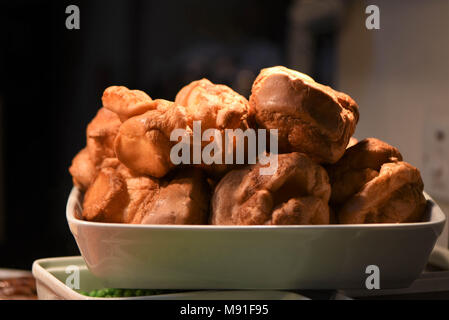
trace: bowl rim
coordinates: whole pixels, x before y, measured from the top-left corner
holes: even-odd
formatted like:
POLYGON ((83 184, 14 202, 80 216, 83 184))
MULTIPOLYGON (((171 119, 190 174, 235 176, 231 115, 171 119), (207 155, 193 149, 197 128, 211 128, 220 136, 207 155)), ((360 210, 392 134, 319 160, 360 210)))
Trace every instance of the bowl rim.
POLYGON ((429 221, 408 223, 384 223, 362 224, 338 224, 316 225, 246 225, 242 226, 238 225, 179 225, 157 224, 141 224, 119 223, 95 222, 77 219, 74 214, 75 208, 79 203, 79 200, 82 195, 81 190, 74 185, 68 197, 66 208, 66 217, 69 225, 76 225, 88 227, 95 227, 119 229, 137 229, 182 230, 200 230, 204 231, 219 230, 248 231, 287 230, 310 229, 314 230, 337 229, 408 229, 425 228, 430 226, 434 226, 446 223, 446 216, 436 202, 425 192, 423 193, 427 200, 429 208, 429 203, 433 207, 431 219, 429 221))

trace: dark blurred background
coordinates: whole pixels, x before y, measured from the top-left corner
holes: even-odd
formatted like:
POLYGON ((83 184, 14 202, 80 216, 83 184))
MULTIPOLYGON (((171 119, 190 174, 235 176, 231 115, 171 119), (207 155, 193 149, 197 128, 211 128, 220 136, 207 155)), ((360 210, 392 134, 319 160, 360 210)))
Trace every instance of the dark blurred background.
MULTIPOLYGON (((372 97, 363 95, 368 91, 363 88, 357 91, 359 82, 357 77, 351 76, 349 81, 338 77, 345 63, 354 65, 363 57, 371 57, 376 50, 369 44, 374 43, 364 26, 366 1, 325 0, 269 1, 264 0, 190 1, 95 0, 85 1, 17 1, 0 2, 0 260, 0 266, 29 269, 36 258, 80 254, 65 221, 65 206, 72 184, 68 169, 72 158, 85 144, 85 128, 100 106, 102 91, 109 85, 121 85, 146 91, 151 97, 173 100, 178 90, 191 81, 205 77, 216 83, 226 84, 245 96, 249 96, 252 82, 262 68, 277 65, 284 65, 309 74, 319 82, 333 86, 344 85, 354 97, 366 102, 368 112, 379 113, 375 108, 368 108, 372 97), (66 30, 66 6, 76 4, 80 10, 80 30, 66 30), (360 34, 352 35, 347 33, 344 41, 337 42, 345 20, 355 22, 360 34), (338 59, 343 49, 346 60, 338 59)), ((396 3, 396 9, 381 11, 396 21, 397 12, 407 12, 396 3)), ((415 4, 412 13, 422 12, 417 1, 409 1, 415 4)), ((366 122, 361 128, 372 128, 372 124, 366 122)), ((441 12, 437 9, 429 12, 441 12)))
MULTIPOLYGON (((85 144, 85 128, 100 106, 102 92, 107 86, 116 84, 144 90, 153 97, 173 100, 178 90, 191 81, 204 77, 214 82, 226 84, 248 97, 253 79, 263 67, 286 64, 286 42, 290 1, 231 0, 225 1, 107 1, 3 1, 0 5, 0 96, 2 108, 3 180, 3 209, 2 239, 0 247, 0 267, 29 268, 35 258, 79 254, 65 219, 65 204, 73 182, 67 170, 73 157, 85 144), (65 24, 67 16, 65 9, 69 4, 76 4, 80 9, 80 30, 67 30, 65 24)), ((316 46, 324 46, 329 35, 325 35, 316 46)))

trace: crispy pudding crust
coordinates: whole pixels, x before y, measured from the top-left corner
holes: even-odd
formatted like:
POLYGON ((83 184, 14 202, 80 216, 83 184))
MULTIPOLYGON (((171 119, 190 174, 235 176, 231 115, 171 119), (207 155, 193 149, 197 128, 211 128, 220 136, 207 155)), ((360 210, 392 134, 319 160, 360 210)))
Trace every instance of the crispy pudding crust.
POLYGON ((262 128, 278 130, 279 151, 283 153, 294 152, 304 152, 319 163, 333 163, 339 160, 343 154, 354 131, 359 118, 358 105, 348 95, 318 83, 308 76, 299 72, 283 67, 278 66, 262 70, 254 82, 249 102, 257 123, 262 128))
POLYGON ((103 166, 85 195, 83 205, 83 218, 90 221, 142 224, 206 224, 208 219, 208 212, 210 196, 210 190, 206 179, 201 170, 193 168, 180 168, 164 179, 158 179, 133 173, 116 159, 111 158, 104 162, 103 166))
POLYGON ((211 223, 217 225, 250 225, 271 224, 275 225, 298 224, 328 224, 330 220, 328 202, 330 195, 330 187, 326 171, 304 154, 298 153, 291 153, 278 155, 278 167, 274 175, 260 175, 259 169, 263 166, 259 164, 249 166, 243 169, 230 171, 217 185, 212 199, 212 210, 211 223))
POLYGON ((84 192, 89 186, 98 173, 103 161, 107 158, 115 157, 114 146, 115 139, 121 124, 119 117, 114 113, 105 108, 100 108, 94 118, 88 125, 86 131, 86 147, 77 154, 72 161, 72 164, 69 170, 73 178, 74 184, 84 192))
POLYGON ((346 224, 369 223, 387 223, 416 222, 421 221, 425 210, 426 201, 423 192, 423 182, 418 169, 403 161, 399 150, 380 140, 373 138, 368 138, 347 149, 345 155, 336 163, 327 167, 332 189, 330 202, 337 214, 338 222, 346 224))

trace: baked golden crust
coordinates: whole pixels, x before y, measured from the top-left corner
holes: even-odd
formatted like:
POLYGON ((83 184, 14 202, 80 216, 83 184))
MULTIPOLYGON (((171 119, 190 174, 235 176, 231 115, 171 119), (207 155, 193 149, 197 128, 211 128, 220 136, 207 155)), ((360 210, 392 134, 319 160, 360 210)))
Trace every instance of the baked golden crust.
POLYGON ((194 168, 178 170, 168 178, 163 180, 135 174, 117 160, 109 158, 105 160, 99 170, 98 174, 86 192, 83 205, 83 218, 90 221, 141 224, 207 224, 210 192, 206 179, 200 170, 194 168))
POLYGON ((83 203, 83 216, 86 220, 102 222, 123 222, 123 211, 128 203, 129 199, 124 178, 119 174, 117 174, 114 168, 108 167, 100 169, 100 170, 92 184, 86 191, 83 203))
POLYGON ((423 183, 418 169, 403 161, 399 150, 380 140, 373 138, 368 138, 347 149, 345 155, 336 163, 327 167, 332 189, 331 204, 337 212, 339 223, 384 223, 415 222, 420 221, 424 212, 426 201, 423 195, 423 183))
POLYGON ((256 123, 262 128, 278 130, 279 151, 283 153, 296 151, 304 153, 320 163, 334 163, 342 156, 349 141, 355 129, 359 116, 358 107, 354 100, 347 95, 315 82, 312 78, 299 72, 280 66, 262 70, 253 84, 251 97, 249 101, 251 109, 255 114, 256 123))
POLYGON ((151 97, 144 92, 139 90, 131 90, 123 86, 109 86, 104 92, 102 97, 102 101, 104 108, 108 109, 113 112, 117 114, 122 122, 126 121, 128 118, 145 113, 145 112, 153 109, 154 107, 151 97))
POLYGON ((87 140, 87 148, 91 159, 96 166, 99 166, 105 158, 115 157, 114 146, 114 141, 120 127, 121 123, 117 115, 105 108, 100 108, 92 121, 88 124, 86 132, 87 140))
POLYGON ((83 211, 83 218, 90 221, 129 223, 135 223, 136 216, 142 215, 138 211, 143 200, 156 194, 160 187, 160 180, 149 177, 136 175, 122 164, 115 158, 106 158, 98 170, 100 171, 87 191, 84 198, 83 211))
POLYGON ((176 96, 175 103, 186 107, 188 113, 189 113, 191 121, 200 120, 201 122, 202 130, 213 128, 221 130, 228 129, 235 129, 239 128, 245 130, 249 127, 249 123, 251 116, 249 113, 249 104, 246 98, 237 93, 227 86, 213 83, 206 79, 194 81, 181 89, 176 96))
POLYGON ((332 190, 330 202, 334 205, 339 206, 345 202, 364 185, 369 181, 378 176, 382 164, 395 161, 402 161, 402 156, 398 149, 376 138, 367 138, 359 142, 353 146, 347 149, 343 157, 335 164, 327 166, 327 170, 332 188, 332 190))
POLYGON ((108 165, 114 167, 116 170, 116 174, 120 174, 126 182, 126 188, 129 200, 126 207, 124 208, 122 216, 124 223, 132 223, 136 224, 140 223, 143 213, 141 207, 144 200, 149 201, 149 199, 154 199, 161 187, 162 181, 158 179, 147 176, 140 175, 133 172, 116 159, 112 159, 115 161, 108 164, 104 161, 104 165, 108 165))
POLYGON ((209 186, 201 170, 193 168, 185 168, 177 171, 172 178, 161 187, 157 195, 152 199, 147 199, 143 202, 141 211, 144 213, 140 222, 142 224, 207 224, 208 219, 210 195, 209 186))
MULTIPOLYGON (((121 126, 115 142, 115 151, 118 158, 125 166, 140 174, 144 174, 159 178, 165 176, 174 166, 170 158, 171 147, 178 141, 170 141, 170 135, 174 129, 184 129, 190 142, 192 138, 193 121, 201 121, 201 133, 208 129, 219 129, 222 133, 226 129, 232 129, 239 128, 245 131, 248 127, 249 107, 247 100, 226 86, 212 84, 207 78, 191 83, 182 89, 177 95, 175 103, 160 99, 153 101, 151 110, 143 114, 127 119, 121 126)), ((217 165, 206 165, 202 163, 197 167, 204 168, 213 176, 220 176, 230 169, 225 164, 217 165)), ((202 146, 208 145, 210 141, 202 141, 202 146)))
POLYGON ((186 112, 184 107, 176 105, 172 102, 166 100, 158 99, 153 101, 155 105, 155 109, 138 116, 133 117, 124 122, 121 126, 115 141, 115 151, 118 159, 128 168, 139 174, 149 175, 158 178, 165 176, 174 166, 170 159, 170 154, 171 148, 176 142, 170 141, 171 131, 177 128, 184 129, 188 128, 188 121, 186 112))
POLYGON ((115 157, 114 146, 114 141, 119 129, 121 122, 116 114, 104 108, 100 108, 96 115, 88 125, 86 131, 86 147, 77 154, 72 161, 69 171, 72 176, 74 184, 83 191, 85 191, 97 174, 102 163, 106 158, 115 157))
POLYGON ((339 222, 343 224, 378 223, 393 223, 416 222, 421 221, 426 205, 426 200, 423 194, 423 184, 418 169, 405 162, 400 161, 396 162, 383 164, 380 170, 379 175, 368 182, 354 195, 347 201, 339 211, 338 216, 339 222))
MULTIPOLYGON (((254 124, 254 115, 251 113, 248 100, 225 85, 215 84, 205 78, 192 82, 181 89, 176 96, 175 103, 184 106, 189 116, 189 127, 193 129, 193 121, 201 121, 201 134, 208 129, 217 129, 224 138, 225 129, 240 129, 244 131, 249 128, 254 124)), ((225 164, 225 157, 223 153, 222 164, 206 164, 202 163, 194 166, 204 169, 213 178, 221 177, 236 166, 225 164)), ((247 146, 244 141, 238 141, 234 138, 233 152, 235 156, 235 148, 238 143, 243 143, 247 149, 247 146)), ((210 141, 202 141, 202 147, 205 147, 210 141)), ((225 149, 225 142, 223 137, 223 143, 222 148, 225 149)))
POLYGON ((73 184, 81 190, 84 191, 88 188, 91 182, 95 177, 98 171, 92 160, 90 158, 87 148, 84 148, 73 158, 71 166, 69 167, 69 171, 72 176, 73 184))
POLYGON ((330 187, 327 174, 325 170, 305 155, 300 153, 291 153, 278 155, 278 166, 276 172, 272 175, 260 175, 259 170, 262 166, 258 164, 249 166, 247 168, 231 171, 217 184, 212 200, 212 209, 211 224, 220 225, 249 225, 272 224, 329 224, 329 211, 328 202, 330 195, 330 187))

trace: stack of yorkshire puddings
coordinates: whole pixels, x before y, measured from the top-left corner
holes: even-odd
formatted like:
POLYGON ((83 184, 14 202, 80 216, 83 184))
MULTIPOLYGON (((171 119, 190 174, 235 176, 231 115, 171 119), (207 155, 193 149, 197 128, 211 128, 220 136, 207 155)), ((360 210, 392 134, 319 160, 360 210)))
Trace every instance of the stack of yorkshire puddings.
POLYGON ((91 221, 142 224, 289 225, 339 223, 344 224, 417 222, 422 220, 426 204, 423 194, 423 183, 418 169, 404 161, 398 149, 375 138, 370 138, 357 142, 352 136, 359 118, 358 106, 350 96, 318 83, 305 74, 279 66, 262 70, 254 82, 249 101, 225 85, 214 84, 206 79, 195 81, 180 90, 174 102, 160 99, 154 100, 144 92, 114 85, 105 90, 102 99, 103 106, 87 127, 87 145, 75 157, 69 170, 75 185, 84 192, 82 218, 91 221), (241 146, 247 151, 262 139, 277 139, 277 152, 267 149, 265 155, 276 156, 276 167, 270 175, 260 173, 268 164, 246 159, 244 163, 223 161, 225 155, 211 153, 216 162, 197 161, 212 140, 217 139, 217 132, 224 135, 231 129, 244 131, 255 129, 273 130, 274 135, 257 136, 257 142, 244 138, 246 142, 237 147, 240 142, 235 135, 230 144, 233 158, 241 146), (187 142, 187 162, 173 163, 173 149, 181 141, 187 142), (200 129, 200 135, 211 129, 215 129, 209 140, 189 144, 195 137, 195 126, 200 129), (172 138, 177 131, 177 139, 172 138))

